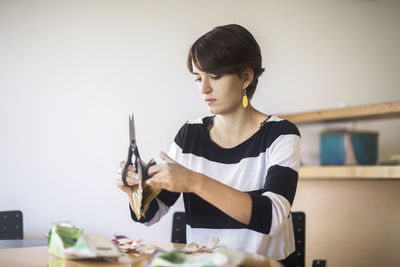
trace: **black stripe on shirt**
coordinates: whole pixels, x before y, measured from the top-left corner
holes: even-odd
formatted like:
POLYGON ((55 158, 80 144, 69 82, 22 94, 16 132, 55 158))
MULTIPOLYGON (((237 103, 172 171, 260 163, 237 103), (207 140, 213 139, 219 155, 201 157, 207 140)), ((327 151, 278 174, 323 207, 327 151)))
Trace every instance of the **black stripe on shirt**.
POLYGON ((190 153, 207 159, 211 161, 229 164, 239 163, 243 158, 256 157, 261 153, 266 151, 267 149, 279 136, 292 134, 300 136, 300 134, 296 126, 292 123, 286 120, 278 121, 271 121, 266 123, 251 137, 242 143, 235 147, 226 149, 222 148, 212 141, 208 134, 205 126, 211 117, 205 117, 202 124, 198 123, 191 124, 187 123, 183 125, 173 141, 182 149, 182 153, 190 153))
POLYGON ((272 205, 271 201, 268 197, 257 194, 251 193, 250 194, 252 201, 252 212, 250 222, 248 226, 249 229, 262 233, 267 234, 270 232, 272 220, 272 205))
POLYGON ((173 205, 176 202, 180 195, 180 193, 172 192, 163 189, 157 197, 160 200, 166 205, 169 207, 173 205))
POLYGON ((245 228, 254 230, 265 233, 268 233, 270 228, 272 212, 272 206, 271 201, 269 198, 261 196, 262 190, 257 190, 255 191, 248 192, 252 198, 253 202, 253 212, 256 212, 254 217, 255 223, 252 225, 246 225, 234 219, 222 211, 193 193, 184 193, 184 200, 187 220, 187 224, 194 228, 226 229, 243 229, 245 228), (265 220, 260 229, 260 220, 265 220))
POLYGON ((277 165, 269 167, 264 188, 263 192, 270 191, 277 194, 281 195, 287 199, 292 206, 296 192, 298 177, 298 172, 289 167, 285 167, 277 165))

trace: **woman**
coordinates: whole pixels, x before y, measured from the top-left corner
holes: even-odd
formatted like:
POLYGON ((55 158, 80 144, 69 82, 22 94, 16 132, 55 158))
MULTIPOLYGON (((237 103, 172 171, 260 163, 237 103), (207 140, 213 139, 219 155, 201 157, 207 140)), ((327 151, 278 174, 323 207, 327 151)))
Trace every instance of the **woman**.
MULTIPOLYGON (((289 261, 293 259, 295 247, 292 222, 290 211, 294 198, 297 185, 299 164, 300 134, 295 125, 276 116, 269 116, 255 109, 249 101, 253 96, 259 77, 264 70, 261 66, 261 55, 259 46, 250 32, 238 25, 224 25, 216 28, 200 37, 192 46, 189 52, 187 64, 190 72, 194 75, 204 100, 213 116, 192 120, 184 124, 176 136, 168 154, 161 152, 161 157, 166 163, 150 167, 149 174, 152 178, 146 181, 149 185, 163 189, 159 195, 150 205, 145 216, 140 222, 150 225, 158 221, 176 201, 182 191, 187 219, 187 241, 205 245, 214 237, 218 237, 221 245, 248 252, 261 254, 282 261, 289 266, 289 261)), ((137 174, 131 165, 127 180, 130 185, 137 184, 137 174)), ((130 188, 122 186, 120 171, 117 178, 117 186, 131 197, 129 202, 133 205, 130 188)), ((131 209, 132 219, 137 220, 131 209)))

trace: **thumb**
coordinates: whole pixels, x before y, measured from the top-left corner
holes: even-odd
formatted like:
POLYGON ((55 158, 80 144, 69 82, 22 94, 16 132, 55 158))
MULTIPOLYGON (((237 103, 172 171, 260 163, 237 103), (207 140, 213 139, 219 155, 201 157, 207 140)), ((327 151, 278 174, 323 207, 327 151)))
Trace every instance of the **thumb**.
POLYGON ((175 161, 168 156, 165 152, 161 151, 160 154, 161 159, 168 163, 175 163, 175 161))

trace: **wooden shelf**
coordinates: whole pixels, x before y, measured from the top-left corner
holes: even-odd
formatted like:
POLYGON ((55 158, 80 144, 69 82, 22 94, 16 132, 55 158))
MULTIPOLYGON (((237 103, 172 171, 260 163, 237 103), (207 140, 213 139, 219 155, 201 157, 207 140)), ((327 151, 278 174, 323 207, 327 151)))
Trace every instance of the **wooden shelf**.
POLYGON ((300 167, 299 174, 299 180, 316 179, 400 179, 400 165, 394 166, 304 166, 300 167))
MULTIPOLYGON (((324 110, 320 110, 300 113, 284 114, 278 116, 297 124, 310 123, 345 121, 371 119, 392 118, 400 118, 400 101, 366 105, 324 110)), ((373 166, 301 166, 299 172, 299 180, 318 179, 400 179, 400 165, 392 166, 375 165, 373 166)))
POLYGON ((392 102, 366 105, 349 107, 334 109, 321 110, 308 112, 279 115, 284 118, 292 122, 297 124, 302 123, 325 122, 343 121, 356 120, 373 119, 388 118, 400 118, 400 101, 392 102))

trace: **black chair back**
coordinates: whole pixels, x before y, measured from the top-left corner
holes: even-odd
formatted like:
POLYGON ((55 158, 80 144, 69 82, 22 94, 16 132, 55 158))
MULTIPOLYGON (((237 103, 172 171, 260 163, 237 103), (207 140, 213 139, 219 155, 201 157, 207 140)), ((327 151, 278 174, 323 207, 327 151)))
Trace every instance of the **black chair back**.
POLYGON ((0 212, 0 240, 2 240, 23 239, 23 215, 21 211, 16 210, 12 211, 4 211, 0 212))
POLYGON ((186 219, 185 212, 175 212, 173 216, 172 234, 171 238, 171 242, 174 243, 186 243, 186 219))
POLYGON ((304 267, 305 265, 305 213, 303 212, 292 212, 292 217, 294 232, 295 240, 295 244, 296 252, 295 250, 297 261, 297 267, 304 267))

